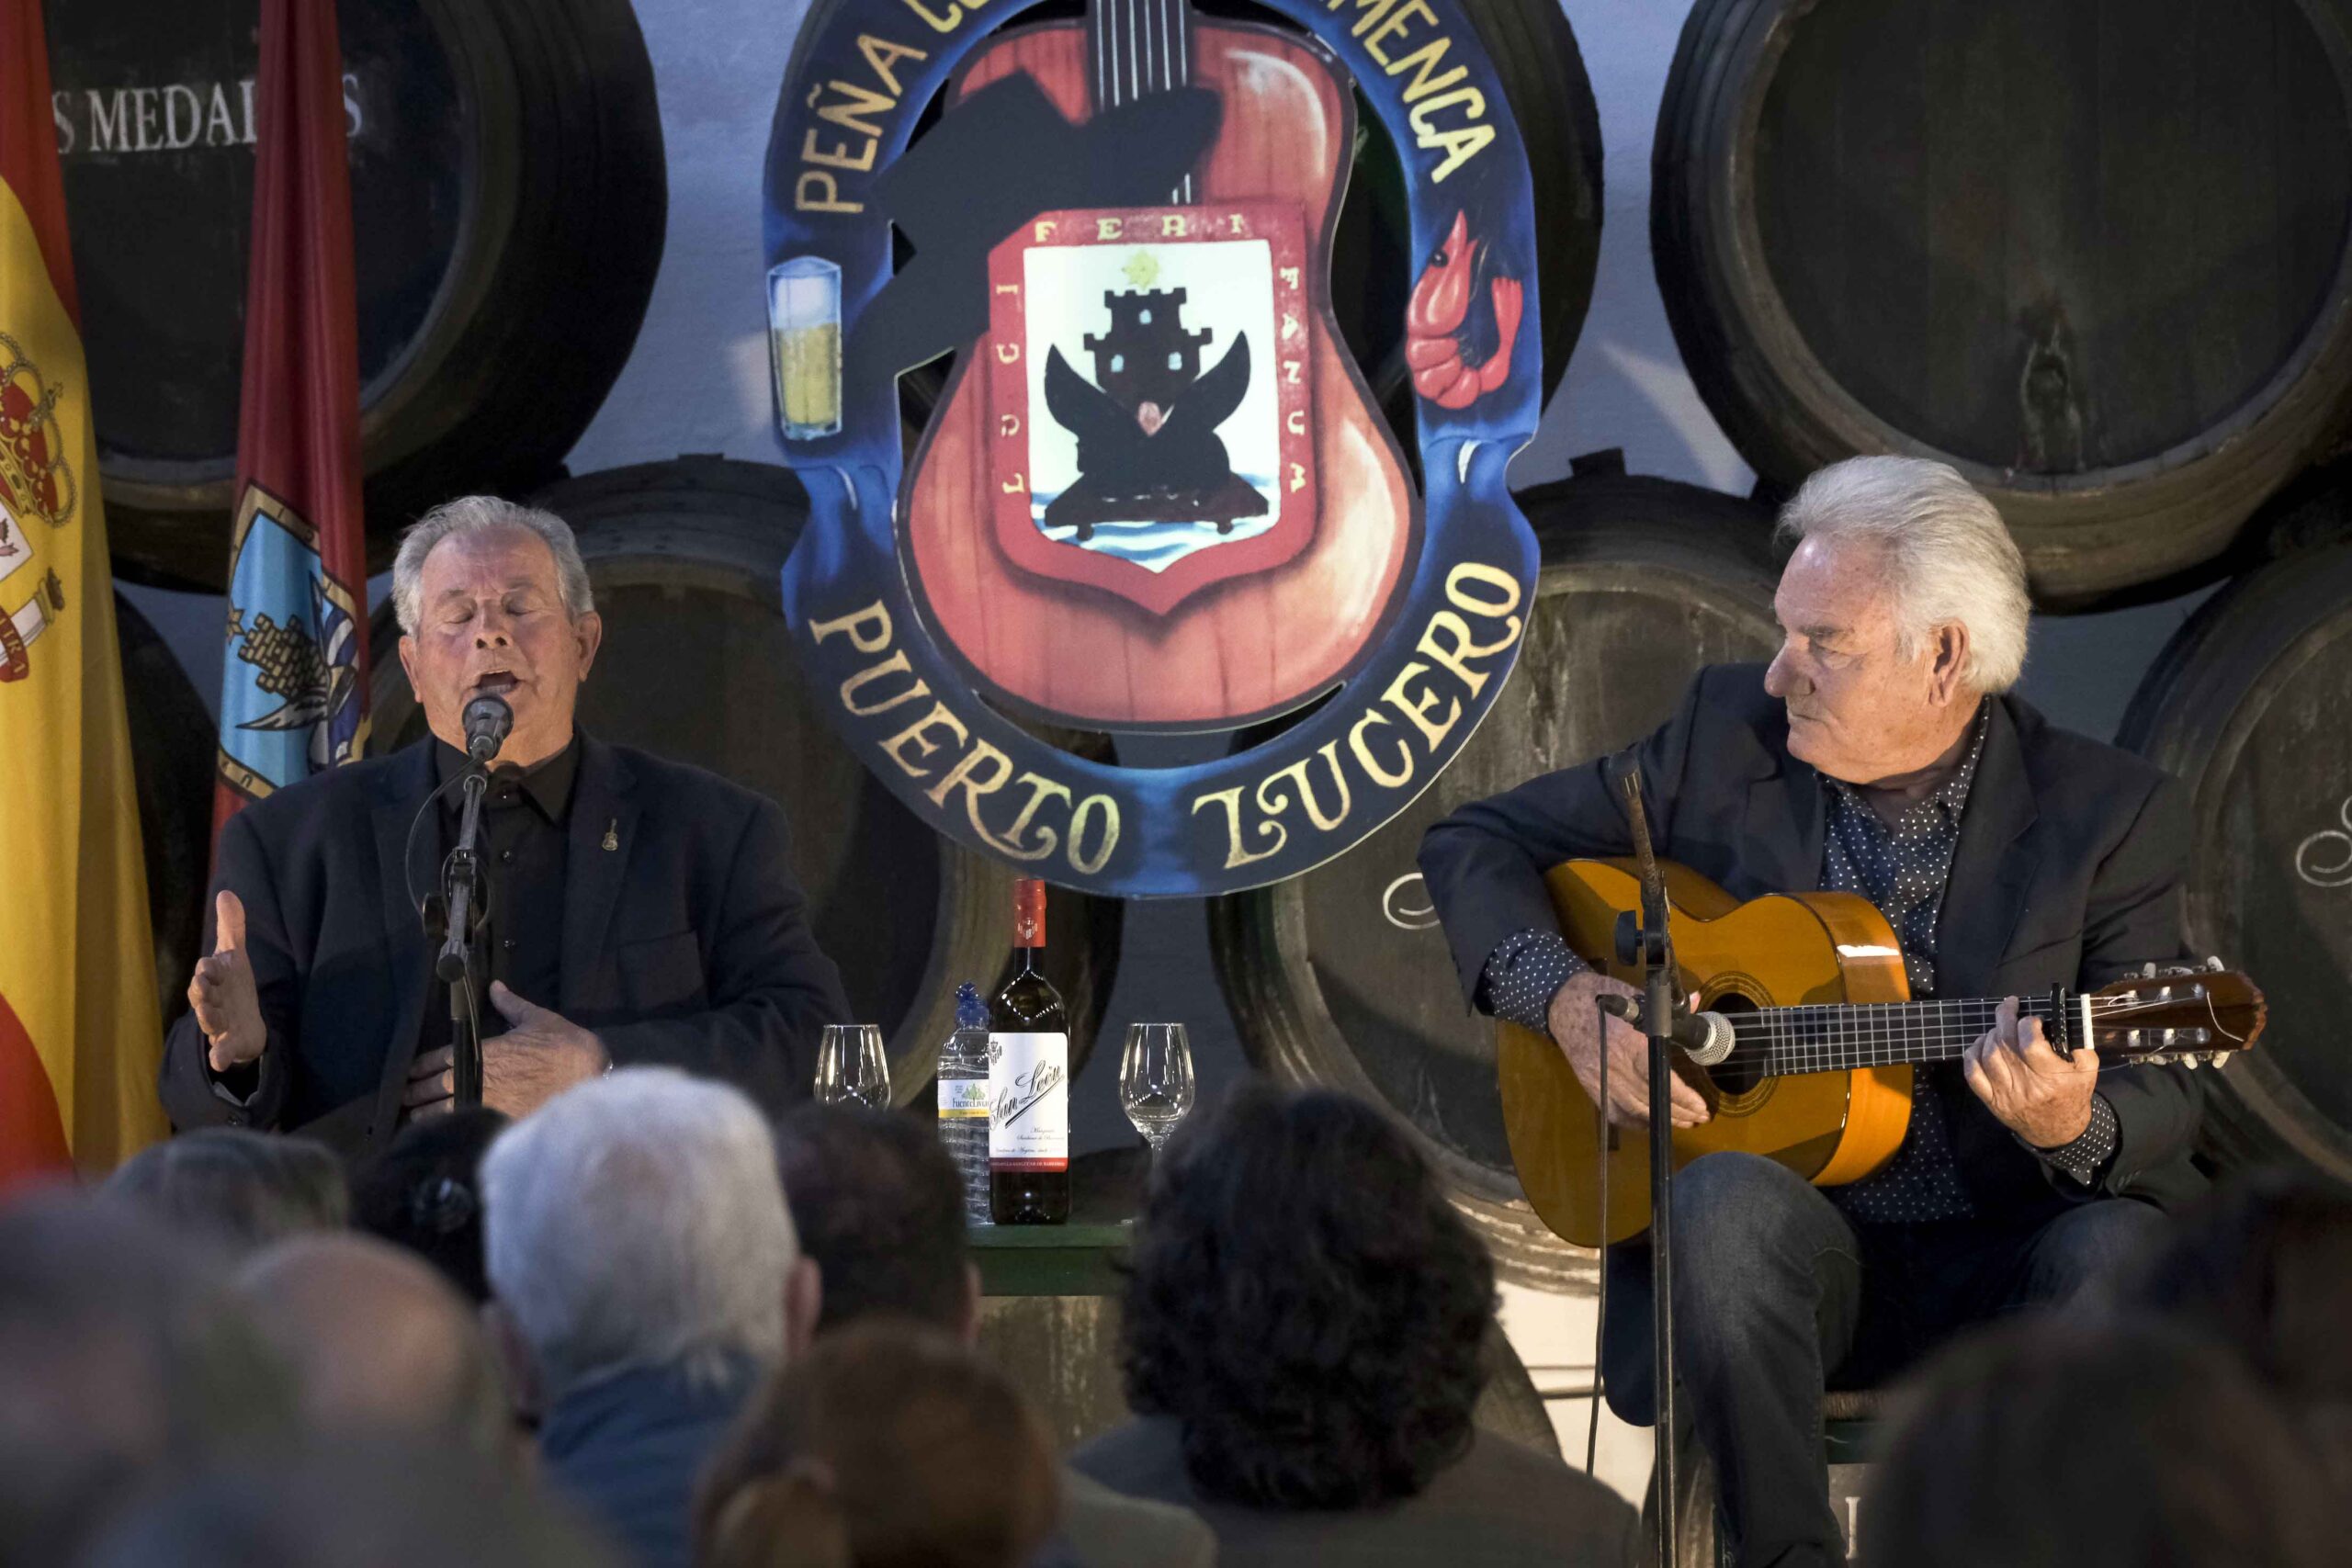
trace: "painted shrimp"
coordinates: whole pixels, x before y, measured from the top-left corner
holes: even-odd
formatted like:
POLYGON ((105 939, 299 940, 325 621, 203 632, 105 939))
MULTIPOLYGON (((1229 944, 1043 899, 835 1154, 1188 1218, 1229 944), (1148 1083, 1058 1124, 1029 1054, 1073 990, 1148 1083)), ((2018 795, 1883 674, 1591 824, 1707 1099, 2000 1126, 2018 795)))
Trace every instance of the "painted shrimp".
POLYGON ((1416 391, 1443 409, 1460 410, 1505 385, 1510 373, 1511 357, 1522 314, 1522 286, 1518 279, 1498 276, 1491 278, 1490 292, 1498 336, 1494 352, 1477 367, 1464 364, 1465 324, 1476 298, 1478 265, 1487 249, 1485 242, 1469 238, 1465 213, 1458 213, 1447 237, 1430 262, 1408 301, 1405 354, 1416 391))

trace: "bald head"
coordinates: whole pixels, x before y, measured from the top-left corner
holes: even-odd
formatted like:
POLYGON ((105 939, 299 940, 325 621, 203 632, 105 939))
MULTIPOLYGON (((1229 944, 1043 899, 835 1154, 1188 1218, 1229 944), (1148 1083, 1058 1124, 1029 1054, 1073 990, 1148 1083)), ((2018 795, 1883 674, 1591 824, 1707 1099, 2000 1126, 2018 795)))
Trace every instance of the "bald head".
POLYGON ((287 1239, 254 1256, 237 1278, 265 1337, 299 1375, 305 1420, 320 1433, 460 1438, 485 1454, 503 1454, 512 1443, 509 1407, 480 1324, 469 1304, 436 1271, 419 1258, 373 1238, 348 1234, 316 1234, 287 1239))

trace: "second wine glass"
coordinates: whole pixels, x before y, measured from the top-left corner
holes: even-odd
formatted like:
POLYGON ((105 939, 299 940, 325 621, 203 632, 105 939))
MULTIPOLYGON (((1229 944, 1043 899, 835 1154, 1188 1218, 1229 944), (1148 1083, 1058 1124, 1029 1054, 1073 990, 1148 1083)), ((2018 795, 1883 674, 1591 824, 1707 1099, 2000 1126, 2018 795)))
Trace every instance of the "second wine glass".
POLYGON ((886 1110, 892 1104, 888 1061, 880 1028, 873 1024, 828 1025, 823 1030, 814 1087, 814 1097, 820 1102, 854 1101, 876 1110, 886 1110))
POLYGON ((1151 1146, 1154 1158, 1193 1104, 1195 1094, 1193 1067, 1185 1026, 1180 1023, 1136 1023, 1127 1030, 1121 1066, 1120 1087, 1122 1107, 1130 1121, 1151 1146))

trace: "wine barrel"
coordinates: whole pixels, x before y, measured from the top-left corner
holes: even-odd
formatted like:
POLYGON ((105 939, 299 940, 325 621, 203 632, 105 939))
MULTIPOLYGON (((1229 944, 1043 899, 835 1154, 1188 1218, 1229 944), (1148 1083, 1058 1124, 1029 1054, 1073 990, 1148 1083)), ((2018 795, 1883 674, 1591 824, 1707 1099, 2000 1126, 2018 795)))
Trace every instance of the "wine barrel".
POLYGON ((1391 1110, 1433 1161, 1455 1202, 1485 1237, 1505 1278, 1557 1292, 1592 1280, 1591 1255, 1552 1235, 1525 1202, 1512 1165, 1496 1087, 1493 1024, 1469 1012, 1414 860, 1425 829, 1460 806, 1628 743, 1664 721, 1700 665, 1769 656, 1775 645, 1768 513, 1756 503, 1657 479, 1589 473, 1519 496, 1543 546, 1543 573, 1515 671, 1494 708, 1449 769, 1407 809, 1351 852, 1296 879, 1211 904, 1212 943, 1219 976, 1251 1061, 1286 1081, 1338 1084, 1391 1110))
MULTIPOLYGON (((1010 970, 1012 873, 936 835, 906 810, 837 738, 802 682, 781 608, 779 573, 807 513, 805 491, 785 468, 708 457, 687 457, 590 475, 559 484, 532 498, 575 527, 605 627, 603 648, 580 697, 579 722, 592 734, 710 769, 777 801, 788 817, 793 870, 808 896, 815 937, 841 967, 854 1015, 886 1030, 895 1097, 903 1104, 922 1096, 953 1021, 955 985, 971 979, 990 993, 1010 970)), ((1071 1011, 1073 1076, 1091 1048, 1116 968, 1121 908, 1057 888, 1049 892, 1047 969, 1071 1011)), ((387 605, 377 616, 372 695, 376 748, 390 749, 424 735, 424 725, 392 646, 398 635, 387 605)))
POLYGON ((170 649, 144 616, 118 592, 114 604, 139 814, 159 1000, 165 1026, 187 1009, 186 992, 199 949, 209 874, 217 731, 207 707, 170 649))
POLYGON ((2217 955, 2249 973, 2267 993, 2269 1019, 2260 1044, 2208 1078, 2206 1139, 2224 1166, 2296 1159, 2337 1182, 2352 1185, 2352 1044, 2343 1021, 2352 1011, 2352 539, 2294 552, 2235 581, 2199 607, 2167 644, 2128 707, 2118 739, 2179 776, 2189 788, 2194 818, 2183 911, 2192 953, 2217 955))
POLYGON ((1689 373, 1724 431, 1769 484, 1792 486, 1815 468, 1861 451, 1906 453, 1948 460, 1995 500, 2011 526, 2045 610, 2165 595, 2217 572, 2215 561, 2264 498, 2333 445, 2352 388, 2352 69, 2346 13, 2332 0, 2139 0, 2124 7, 1994 0, 1696 0, 1684 28, 1656 128, 1651 241, 1660 288, 1689 373))
MULTIPOLYGON (((373 570, 386 563, 396 529, 422 506, 472 490, 522 491, 549 481, 626 362, 648 302, 665 233, 666 178, 652 73, 629 0, 338 0, 356 268, 362 439, 373 570)), ((126 577, 219 591, 226 570, 254 164, 252 87, 258 45, 253 0, 48 0, 56 121, 81 297, 112 549, 126 577)))
MULTIPOLYGON (((1119 1342, 1120 1307, 1113 1296, 985 1296, 980 1310, 978 1342, 983 1354, 1007 1372, 1038 1408, 1058 1445, 1067 1451, 1125 1421, 1132 1414, 1125 1399, 1119 1342)), ((1557 1436, 1539 1391, 1521 1359, 1498 1328, 1490 1328, 1482 1350, 1487 1377, 1473 1416, 1478 1427, 1554 1457, 1559 1454, 1557 1436)))
MULTIPOLYGON (((1602 152, 1597 106, 1573 30, 1557 0, 1461 0, 1500 79, 1526 150, 1534 194, 1544 395, 1547 400, 1564 373, 1589 306, 1596 274, 1602 215, 1602 152)), ((1359 136, 1332 236, 1330 297, 1341 334, 1407 452, 1417 452, 1414 400, 1405 357, 1404 325, 1409 295, 1430 258, 1411 245, 1403 163, 1395 144, 1360 94, 1354 107, 1359 136)), ((910 423, 920 429, 944 389, 946 367, 943 361, 912 372, 901 380, 901 403, 910 423)), ((1244 0, 1201 0, 1205 16, 1288 26, 1277 14, 1244 0)), ((1047 6, 1028 17, 1079 14, 1077 7, 1047 6)))

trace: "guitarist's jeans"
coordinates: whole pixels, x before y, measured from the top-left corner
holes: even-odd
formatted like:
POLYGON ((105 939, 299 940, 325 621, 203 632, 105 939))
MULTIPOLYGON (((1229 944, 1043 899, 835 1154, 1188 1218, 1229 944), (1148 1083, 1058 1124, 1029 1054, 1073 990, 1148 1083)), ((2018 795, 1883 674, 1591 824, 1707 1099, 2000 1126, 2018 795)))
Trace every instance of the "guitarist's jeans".
MULTIPOLYGON (((2031 1226, 1971 1219, 1914 1225, 1855 1224, 1822 1192, 1780 1165, 1753 1155, 1717 1152, 1699 1158, 1677 1175, 1673 1190, 1677 1348, 1682 1409, 1714 1463, 1721 1504, 1742 1568, 1805 1568, 1845 1562, 1843 1536, 1828 1504, 1820 1427, 1824 1386, 1865 1387, 1889 1376, 1963 1325, 2030 1304, 2064 1299, 2103 1277, 2165 1224, 2155 1210, 2129 1200, 2091 1200, 2031 1226)), ((1611 1247, 1602 1363, 1610 1407, 1635 1426, 1655 1420, 1647 1237, 1611 1247)))

